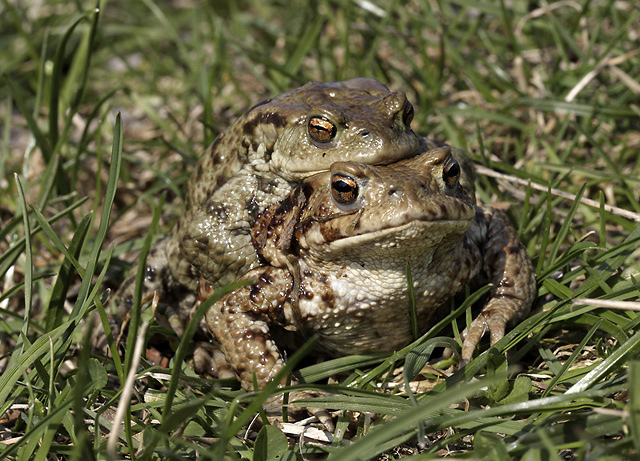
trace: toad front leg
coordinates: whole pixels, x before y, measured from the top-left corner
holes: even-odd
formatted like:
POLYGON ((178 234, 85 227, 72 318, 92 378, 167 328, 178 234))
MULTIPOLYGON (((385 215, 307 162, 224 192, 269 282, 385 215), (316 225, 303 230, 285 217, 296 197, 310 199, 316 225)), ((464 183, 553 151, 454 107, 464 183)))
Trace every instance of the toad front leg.
POLYGON ((507 325, 524 317, 529 311, 537 292, 534 271, 530 258, 504 213, 489 207, 478 207, 474 223, 468 234, 472 240, 481 250, 484 257, 484 271, 493 285, 490 300, 469 328, 464 341, 461 356, 461 365, 466 364, 471 360, 475 349, 484 334, 489 330, 491 346, 504 337, 507 325))
POLYGON ((262 267, 249 271, 243 279, 254 279, 253 283, 227 294, 211 307, 205 317, 208 329, 219 343, 229 363, 238 377, 243 388, 248 391, 254 390, 254 372, 258 389, 263 389, 284 366, 284 360, 270 334, 269 324, 276 323, 287 324, 292 315, 290 311, 292 305, 290 301, 293 279, 287 271, 271 267, 262 267))

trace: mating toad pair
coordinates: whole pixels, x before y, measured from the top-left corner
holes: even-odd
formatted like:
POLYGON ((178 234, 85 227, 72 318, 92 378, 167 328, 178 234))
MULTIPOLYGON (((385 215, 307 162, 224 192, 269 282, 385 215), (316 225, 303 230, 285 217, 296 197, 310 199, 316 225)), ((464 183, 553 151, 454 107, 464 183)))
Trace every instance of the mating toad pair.
MULTIPOLYGON (((169 236, 155 244, 147 261, 145 291, 158 290, 170 326, 180 335, 198 296, 239 279, 250 279, 254 282, 224 296, 207 312, 203 326, 218 345, 210 355, 217 356, 218 369, 229 365, 246 390, 254 388, 254 374, 261 389, 285 365, 278 343, 284 329, 302 336, 318 335, 318 350, 326 355, 338 355, 396 350, 413 341, 406 270, 410 266, 420 330, 425 332, 438 318, 443 304, 470 283, 492 282, 489 301, 468 330, 462 349, 462 362, 469 361, 482 336, 489 330, 492 344, 504 336, 506 325, 526 315, 535 295, 535 281, 530 258, 504 215, 488 206, 475 206, 472 165, 461 151, 415 135, 410 127, 414 110, 402 92, 392 92, 374 79, 357 79, 344 82, 311 83, 256 105, 231 125, 201 158, 189 182, 184 212, 169 236)), ((133 277, 129 277, 119 292, 120 306, 130 307, 133 277)))

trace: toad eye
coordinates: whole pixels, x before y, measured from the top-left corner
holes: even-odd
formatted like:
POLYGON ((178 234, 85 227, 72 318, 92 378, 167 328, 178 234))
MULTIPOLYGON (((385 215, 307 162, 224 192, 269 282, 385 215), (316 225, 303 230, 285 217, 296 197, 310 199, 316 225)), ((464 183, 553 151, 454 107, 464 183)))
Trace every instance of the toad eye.
POLYGON ((403 113, 403 123, 408 127, 409 127, 414 117, 414 109, 412 105, 407 101, 404 108, 403 113))
POLYGON ((334 200, 340 204, 352 204, 358 197, 358 193, 359 187, 357 182, 352 177, 340 174, 333 174, 331 182, 331 190, 334 200))
POLYGON ((443 171, 443 179, 447 187, 451 188, 455 187, 458 182, 461 170, 459 165, 457 161, 451 157, 449 157, 444 166, 443 171))
POLYGON ((333 123, 324 117, 320 116, 313 116, 308 123, 308 132, 312 139, 320 143, 326 143, 332 140, 336 135, 337 129, 334 123, 333 123))

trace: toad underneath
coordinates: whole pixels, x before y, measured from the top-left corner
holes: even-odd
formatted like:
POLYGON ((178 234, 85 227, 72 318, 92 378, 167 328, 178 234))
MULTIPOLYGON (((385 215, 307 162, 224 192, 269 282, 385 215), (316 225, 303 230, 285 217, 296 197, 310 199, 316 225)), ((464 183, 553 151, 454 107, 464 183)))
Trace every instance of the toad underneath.
POLYGON ((468 362, 483 335, 489 331, 492 345, 504 336, 507 325, 523 317, 529 310, 536 293, 534 271, 525 249, 504 214, 490 207, 474 205, 471 188, 461 186, 470 183, 468 161, 464 155, 445 146, 425 151, 411 158, 383 166, 375 166, 354 162, 334 162, 330 169, 305 179, 284 199, 266 209, 252 226, 252 243, 264 264, 247 272, 242 278, 254 280, 251 284, 225 295, 206 313, 206 324, 245 389, 253 390, 254 374, 259 388, 263 388, 284 365, 283 357, 271 332, 276 324, 308 337, 316 333, 321 348, 332 356, 397 350, 413 341, 406 268, 410 264, 419 328, 423 332, 436 322, 442 306, 471 282, 480 279, 491 282, 490 300, 468 329, 461 353, 462 364, 468 362))

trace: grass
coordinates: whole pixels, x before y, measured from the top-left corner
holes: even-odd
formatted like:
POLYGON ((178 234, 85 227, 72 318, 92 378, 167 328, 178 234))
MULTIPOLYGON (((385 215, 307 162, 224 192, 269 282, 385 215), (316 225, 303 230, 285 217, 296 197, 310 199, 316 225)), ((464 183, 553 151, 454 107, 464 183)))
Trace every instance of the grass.
MULTIPOLYGON (((633 459, 640 449, 639 285, 640 103, 639 7, 633 2, 598 0, 553 3, 437 1, 385 2, 174 2, 2 1, 0 8, 1 115, 0 182, 0 367, 0 459, 183 459, 293 459, 301 454, 342 460, 451 457, 480 459, 633 459), (185 183, 200 152, 238 115, 260 100, 312 80, 340 80, 360 76, 373 77, 406 92, 416 107, 414 131, 466 149, 480 166, 478 199, 506 209, 535 263, 540 290, 531 315, 456 374, 423 365, 436 346, 457 344, 448 318, 413 345, 390 356, 351 356, 311 365, 288 361, 308 383, 304 388, 330 392, 312 404, 339 412, 333 443, 289 443, 280 428, 265 425, 255 439, 253 418, 272 389, 256 395, 241 392, 233 381, 199 379, 184 360, 189 338, 185 337, 170 365, 162 367, 134 353, 135 340, 160 331, 145 312, 131 331, 124 360, 107 358, 92 348, 92 339, 103 327, 106 290, 116 288, 134 255, 168 230, 180 212, 185 183), (124 386, 128 374, 137 378, 133 388, 124 386), (120 407, 123 424, 113 416, 120 407)), ((473 295, 455 313, 454 332, 465 328, 473 295)))

